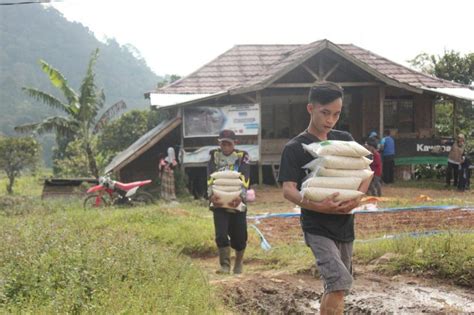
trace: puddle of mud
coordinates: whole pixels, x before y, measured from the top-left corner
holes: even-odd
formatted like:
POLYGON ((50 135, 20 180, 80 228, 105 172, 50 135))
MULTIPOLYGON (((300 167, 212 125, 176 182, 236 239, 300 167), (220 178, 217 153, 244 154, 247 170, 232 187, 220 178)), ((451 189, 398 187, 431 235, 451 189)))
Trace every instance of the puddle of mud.
MULTIPOLYGON (((393 314, 420 313, 430 314, 449 313, 474 313, 474 295, 462 290, 451 292, 446 288, 435 288, 400 282, 381 282, 376 285, 370 285, 364 280, 356 282, 354 288, 346 298, 345 311, 349 313, 368 314, 388 313, 393 314)), ((240 314, 256 313, 261 314, 300 314, 319 313, 319 303, 322 292, 322 285, 320 281, 309 276, 299 276, 273 277, 256 276, 246 279, 240 279, 220 284, 223 288, 225 302, 240 314)))
POLYGON ((400 283, 386 287, 381 287, 380 290, 367 290, 357 289, 357 291, 347 297, 347 306, 361 309, 377 313, 382 312, 388 312, 396 314, 404 314, 408 312, 439 313, 470 313, 474 312, 474 302, 473 295, 469 296, 459 292, 448 292, 442 289, 426 287, 417 285, 416 286, 400 283))

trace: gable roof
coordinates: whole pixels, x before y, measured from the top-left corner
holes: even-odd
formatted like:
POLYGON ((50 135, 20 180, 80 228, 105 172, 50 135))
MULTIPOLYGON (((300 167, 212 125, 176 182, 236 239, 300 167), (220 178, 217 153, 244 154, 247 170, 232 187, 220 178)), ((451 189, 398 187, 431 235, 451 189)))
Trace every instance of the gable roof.
POLYGON ((386 84, 422 93, 422 89, 455 88, 468 88, 468 86, 434 77, 411 69, 396 63, 369 51, 352 44, 343 44, 337 45, 327 40, 323 40, 304 45, 237 45, 230 49, 196 71, 185 77, 155 91, 158 94, 212 94, 226 91, 232 94, 243 93, 263 89, 280 78, 284 75, 324 49, 329 49, 343 58, 353 63, 386 84))
POLYGON ((131 162, 139 156, 158 142, 181 123, 181 118, 177 116, 163 121, 143 135, 127 148, 116 155, 113 159, 105 168, 104 173, 106 174, 115 171, 119 170, 131 162))

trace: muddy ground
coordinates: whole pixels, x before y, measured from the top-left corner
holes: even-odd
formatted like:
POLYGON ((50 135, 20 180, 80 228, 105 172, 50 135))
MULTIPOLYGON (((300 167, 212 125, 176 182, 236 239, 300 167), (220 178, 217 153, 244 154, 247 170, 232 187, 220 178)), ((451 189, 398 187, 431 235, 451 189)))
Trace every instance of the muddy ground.
MULTIPOLYGON (((437 314, 474 313, 474 293, 472 288, 459 287, 448 282, 430 278, 429 275, 414 276, 407 274, 391 276, 381 274, 375 271, 379 260, 369 265, 354 264, 354 282, 352 290, 346 298, 345 310, 350 313, 371 314, 387 313, 394 314, 418 313, 437 314)), ((217 257, 200 258, 198 262, 207 273, 211 283, 215 286, 230 310, 237 314, 303 314, 318 313, 323 286, 313 266, 297 274, 281 270, 263 271, 260 261, 246 261, 244 274, 237 276, 221 276, 214 273, 217 263, 217 257)), ((269 187, 262 187, 257 190, 257 202, 251 206, 254 210, 250 214, 270 212, 293 212, 293 206, 282 198, 280 189, 269 187)), ((474 192, 460 193, 453 191, 445 191, 407 188, 385 187, 383 195, 407 198, 415 198, 420 195, 439 196, 441 192, 445 197, 474 199, 474 192)), ((295 229, 288 229, 288 224, 293 225, 297 224, 289 219, 273 220, 270 230, 264 231, 272 240, 288 238, 288 233, 294 233, 295 229)))

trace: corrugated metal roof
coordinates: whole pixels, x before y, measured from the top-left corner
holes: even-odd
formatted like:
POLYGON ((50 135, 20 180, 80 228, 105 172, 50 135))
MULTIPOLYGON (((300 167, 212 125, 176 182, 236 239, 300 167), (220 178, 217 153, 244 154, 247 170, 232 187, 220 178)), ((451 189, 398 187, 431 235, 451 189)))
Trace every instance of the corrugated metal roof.
POLYGON ((123 168, 124 166, 132 161, 142 153, 140 152, 146 150, 151 147, 166 135, 170 131, 175 127, 181 123, 181 117, 173 117, 168 120, 164 121, 159 124, 154 128, 150 130, 142 136, 126 149, 115 156, 113 160, 106 166, 104 170, 105 174, 123 168))
POLYGON ((427 88, 466 88, 467 86, 438 78, 421 73, 396 63, 369 51, 352 44, 334 44, 327 40, 322 40, 305 45, 237 45, 216 58, 193 73, 169 85, 156 90, 155 93, 162 94, 211 94, 223 91, 229 91, 242 89, 254 86, 261 87, 277 79, 323 49, 337 50, 344 57, 356 61, 387 84, 398 83, 403 86, 416 89, 427 88))

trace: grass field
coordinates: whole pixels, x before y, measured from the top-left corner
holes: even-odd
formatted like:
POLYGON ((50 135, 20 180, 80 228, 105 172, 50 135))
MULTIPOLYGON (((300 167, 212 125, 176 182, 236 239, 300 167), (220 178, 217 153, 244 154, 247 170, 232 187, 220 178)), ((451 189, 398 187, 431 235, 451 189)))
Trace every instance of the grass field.
MULTIPOLYGON (((194 314, 222 313, 224 307, 218 299, 206 274, 195 262, 195 258, 215 256, 215 248, 211 215, 203 201, 182 200, 178 206, 161 203, 141 208, 109 208, 99 211, 83 211, 80 199, 41 200, 39 177, 25 177, 19 179, 14 196, 0 195, 0 313, 190 313, 194 314)), ((462 285, 474 287, 474 233, 449 233, 449 234, 412 239, 408 238, 355 244, 355 260, 361 263, 367 263, 387 253, 395 253, 397 257, 379 268, 386 273, 411 272, 450 280, 462 285)), ((279 269, 293 273, 312 265, 312 255, 302 243, 276 242, 270 252, 261 251, 259 236, 249 228, 249 244, 246 259, 260 262, 262 269, 279 269)), ((441 204, 456 202, 474 206, 472 192, 462 195, 449 191, 441 199, 441 188, 429 186, 416 192, 413 187, 388 187, 385 192, 392 195, 389 205, 409 205, 421 191, 427 192, 441 204)), ((270 187, 257 187, 257 191, 269 190, 267 195, 261 195, 251 207, 250 214, 274 209, 282 211, 292 206, 283 202, 280 191, 270 187)), ((0 179, 0 187, 4 187, 4 179, 0 179)))

